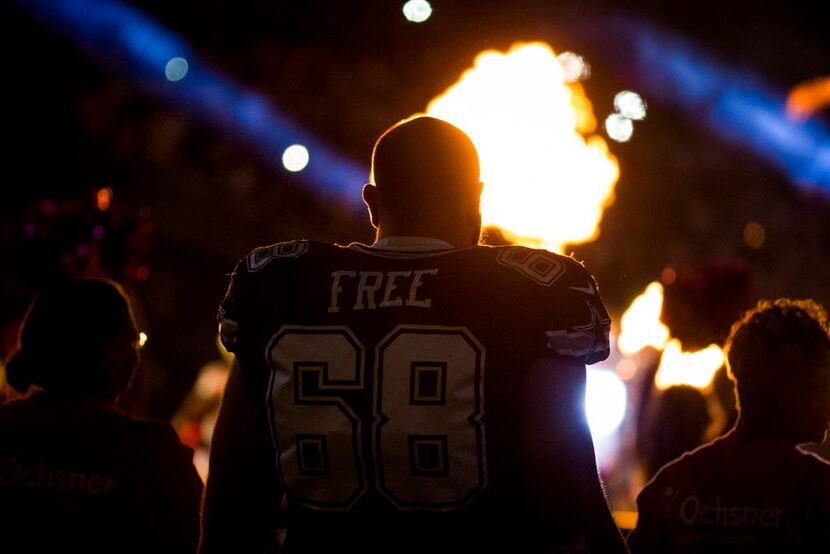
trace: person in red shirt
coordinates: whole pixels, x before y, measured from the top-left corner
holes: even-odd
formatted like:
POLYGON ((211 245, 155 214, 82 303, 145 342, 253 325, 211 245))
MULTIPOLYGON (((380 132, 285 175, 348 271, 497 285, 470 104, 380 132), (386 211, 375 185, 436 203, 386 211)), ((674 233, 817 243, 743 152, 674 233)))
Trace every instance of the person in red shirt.
POLYGON ((830 464, 798 446, 822 438, 830 420, 830 331, 825 310, 812 300, 780 299, 760 302, 733 325, 726 343, 728 372, 737 389, 739 416, 735 427, 723 437, 687 453, 663 467, 638 495, 638 521, 627 541, 632 552, 830 552, 830 464))
POLYGON ((603 495, 584 409, 586 366, 608 357, 609 318, 593 279, 578 261, 543 250, 517 246, 489 247, 478 245, 481 230, 479 164, 474 144, 461 130, 437 118, 418 116, 397 124, 380 136, 373 153, 373 182, 362 189, 378 239, 371 245, 340 246, 302 240, 257 248, 238 263, 220 310, 221 340, 239 361, 229 380, 213 438, 205 501, 202 552, 264 552, 279 526, 286 528, 283 552, 543 552, 553 546, 590 547, 593 552, 626 551, 603 495))
POLYGON ((135 418, 115 408, 117 398, 126 390, 138 361, 139 337, 127 299, 117 285, 108 281, 79 279, 61 282, 43 291, 32 303, 20 331, 20 348, 6 366, 8 384, 27 396, 0 404, 0 552, 11 554, 28 552, 139 553, 193 553, 197 549, 202 482, 192 462, 192 450, 182 445, 170 424, 135 418))

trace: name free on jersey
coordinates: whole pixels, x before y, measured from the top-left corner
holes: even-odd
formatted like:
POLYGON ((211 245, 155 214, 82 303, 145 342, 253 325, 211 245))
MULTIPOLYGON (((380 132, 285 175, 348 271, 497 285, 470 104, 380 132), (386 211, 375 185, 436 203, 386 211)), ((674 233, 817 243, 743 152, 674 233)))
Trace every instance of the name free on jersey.
POLYGON ((360 310, 402 306, 428 308, 432 306, 432 299, 423 297, 421 289, 426 279, 438 275, 438 268, 397 271, 331 271, 331 294, 328 313, 338 313, 343 309, 360 310))

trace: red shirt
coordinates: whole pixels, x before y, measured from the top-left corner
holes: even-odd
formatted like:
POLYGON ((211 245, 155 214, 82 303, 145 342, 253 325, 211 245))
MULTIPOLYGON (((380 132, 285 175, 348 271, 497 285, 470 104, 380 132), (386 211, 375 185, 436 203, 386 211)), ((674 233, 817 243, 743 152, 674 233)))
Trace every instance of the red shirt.
POLYGON ((199 530, 199 511, 202 483, 192 463, 192 450, 182 445, 170 424, 140 420, 115 410, 104 399, 58 398, 39 393, 29 398, 0 404, 0 521, 2 552, 120 552, 195 552, 199 530))
POLYGON ((725 436, 685 454, 662 468, 638 495, 639 522, 627 540, 632 552, 830 552, 830 464, 782 439, 752 436, 735 429, 725 436))

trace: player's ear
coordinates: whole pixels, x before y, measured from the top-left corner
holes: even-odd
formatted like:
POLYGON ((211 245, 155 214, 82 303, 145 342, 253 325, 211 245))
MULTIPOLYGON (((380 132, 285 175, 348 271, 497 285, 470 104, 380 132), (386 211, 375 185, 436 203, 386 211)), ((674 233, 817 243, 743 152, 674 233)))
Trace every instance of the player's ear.
POLYGON ((370 183, 368 183, 363 186, 362 193, 362 198, 368 209, 371 224, 376 230, 379 226, 379 218, 377 198, 377 190, 376 186, 370 183))

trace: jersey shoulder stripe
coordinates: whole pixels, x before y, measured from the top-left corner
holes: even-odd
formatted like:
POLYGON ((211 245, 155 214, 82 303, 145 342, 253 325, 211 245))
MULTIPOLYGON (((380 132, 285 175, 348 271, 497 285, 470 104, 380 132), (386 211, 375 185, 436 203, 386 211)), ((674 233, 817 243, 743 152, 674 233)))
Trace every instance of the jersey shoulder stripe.
POLYGON ((296 241, 281 242, 271 245, 256 248, 249 253, 246 258, 246 265, 248 272, 256 272, 262 269, 274 259, 297 258, 308 252, 310 241, 304 240, 298 240, 296 241))

